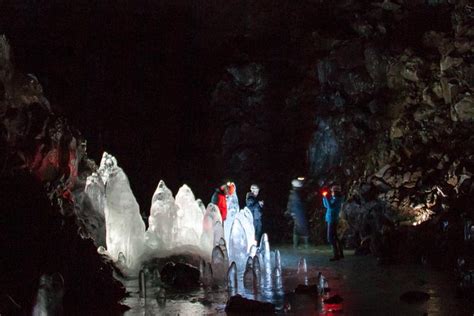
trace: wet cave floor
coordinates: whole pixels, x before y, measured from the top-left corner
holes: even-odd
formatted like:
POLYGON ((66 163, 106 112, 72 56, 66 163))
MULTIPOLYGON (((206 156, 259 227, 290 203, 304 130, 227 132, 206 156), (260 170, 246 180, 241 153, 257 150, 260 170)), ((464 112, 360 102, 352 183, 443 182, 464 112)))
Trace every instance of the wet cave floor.
MULTIPOLYGON (((373 256, 355 256, 352 251, 346 251, 344 260, 329 262, 332 253, 329 246, 320 246, 295 250, 289 245, 278 245, 271 248, 280 250, 281 255, 283 290, 262 290, 257 294, 240 287, 237 292, 245 297, 274 303, 278 315, 474 315, 474 300, 456 298, 454 273, 439 271, 423 265, 407 265, 403 264, 383 266, 378 265, 373 256), (307 276, 307 285, 317 284, 317 273, 321 271, 328 281, 330 292, 323 297, 305 294, 289 294, 300 284, 304 284, 304 279, 297 274, 298 262, 302 256, 306 259, 308 271, 307 276), (423 302, 410 304, 400 300, 400 296, 407 291, 422 291, 429 294, 430 298, 423 302), (337 295, 344 299, 341 304, 324 304, 322 299, 337 295)), ((230 294, 226 288, 200 288, 192 291, 182 292, 167 289, 165 294, 155 287, 147 286, 147 299, 140 298, 138 280, 129 280, 124 282, 129 295, 122 303, 131 308, 124 315, 128 316, 137 315, 226 315, 225 306, 230 294)))

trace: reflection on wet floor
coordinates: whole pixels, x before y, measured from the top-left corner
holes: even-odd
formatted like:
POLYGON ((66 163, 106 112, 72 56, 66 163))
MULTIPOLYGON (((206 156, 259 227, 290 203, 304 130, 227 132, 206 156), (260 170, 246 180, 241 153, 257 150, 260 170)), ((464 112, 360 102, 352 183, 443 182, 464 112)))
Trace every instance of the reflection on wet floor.
MULTIPOLYGON (((247 298, 270 302, 276 305, 277 314, 302 315, 474 315, 474 303, 466 299, 455 298, 455 284, 453 276, 449 273, 438 271, 419 265, 405 265, 379 266, 372 256, 363 257, 351 255, 349 250, 344 260, 329 262, 331 254, 330 248, 325 246, 311 247, 307 249, 294 250, 288 245, 272 247, 280 250, 281 258, 283 287, 279 288, 272 283, 272 279, 262 281, 266 283, 257 294, 242 287, 242 276, 240 272, 237 292, 247 298), (314 294, 289 294, 300 284, 317 284, 319 271, 327 278, 330 291, 321 297, 314 294), (432 296, 426 302, 415 304, 404 303, 399 299, 402 293, 413 290, 424 291, 432 296), (338 294, 344 300, 340 303, 324 304, 323 300, 338 294), (298 273, 299 262, 302 257, 306 260, 307 274, 298 273)), ((129 280, 124 283, 131 295, 123 303, 131 308, 124 315, 225 315, 225 305, 231 293, 225 288, 202 288, 189 292, 181 292, 170 289, 164 290, 148 285, 146 299, 139 297, 138 280, 129 280)))

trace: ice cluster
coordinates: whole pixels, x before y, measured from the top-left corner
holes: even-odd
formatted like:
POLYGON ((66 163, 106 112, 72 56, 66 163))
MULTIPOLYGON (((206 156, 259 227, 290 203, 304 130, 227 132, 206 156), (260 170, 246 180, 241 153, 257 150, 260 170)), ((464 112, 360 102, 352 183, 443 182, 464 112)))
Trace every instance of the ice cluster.
POLYGON ((153 195, 149 219, 149 227, 145 232, 145 224, 140 214, 140 209, 131 189, 127 176, 118 165, 116 158, 105 152, 97 172, 88 177, 84 193, 88 196, 97 212, 105 216, 106 236, 106 249, 100 249, 101 254, 110 256, 125 272, 136 273, 141 267, 142 262, 153 257, 162 257, 176 254, 187 253, 196 254, 211 264, 212 254, 216 252, 215 247, 219 247, 221 260, 225 265, 222 269, 222 279, 226 279, 227 268, 232 261, 236 262, 236 269, 245 265, 239 262, 245 259, 251 246, 255 244, 253 222, 249 209, 239 210, 238 201, 235 191, 229 198, 229 217, 223 224, 219 210, 215 204, 209 204, 206 208, 202 200, 196 199, 191 189, 187 185, 183 185, 178 191, 175 197, 164 181, 160 181, 153 195), (227 249, 227 243, 232 247, 227 249), (232 260, 229 264, 229 254, 232 260), (226 232, 228 237, 224 238, 226 232))

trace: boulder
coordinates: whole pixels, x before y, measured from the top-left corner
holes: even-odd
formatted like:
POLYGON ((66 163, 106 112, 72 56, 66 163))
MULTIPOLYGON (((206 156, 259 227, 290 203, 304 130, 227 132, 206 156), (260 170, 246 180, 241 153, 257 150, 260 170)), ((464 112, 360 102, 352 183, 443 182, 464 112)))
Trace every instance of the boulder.
POLYGON ((474 99, 471 95, 467 95, 469 96, 466 96, 453 106, 451 110, 451 119, 454 121, 469 122, 473 122, 474 120, 474 99))
POLYGON ((235 313, 236 315, 247 314, 253 314, 257 315, 266 314, 275 314, 275 307, 273 304, 266 302, 262 302, 254 300, 247 299, 238 294, 231 297, 228 301, 225 308, 225 312, 231 315, 235 313))

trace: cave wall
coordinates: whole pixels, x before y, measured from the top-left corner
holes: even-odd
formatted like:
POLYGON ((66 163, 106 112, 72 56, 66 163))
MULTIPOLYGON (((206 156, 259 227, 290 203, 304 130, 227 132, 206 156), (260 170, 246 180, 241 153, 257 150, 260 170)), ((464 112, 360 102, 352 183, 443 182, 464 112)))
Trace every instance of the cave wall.
MULTIPOLYGON (((313 241, 319 243, 324 239, 323 212, 318 191, 334 182, 342 184, 347 200, 345 208, 349 223, 348 238, 356 246, 359 239, 393 225, 421 223, 428 216, 447 214, 460 221, 460 213, 469 213, 472 165, 472 85, 473 79, 472 8, 467 1, 398 1, 379 3, 364 1, 231 1, 224 3, 205 1, 124 2, 114 7, 100 2, 78 2, 66 11, 63 3, 2 2, 1 27, 17 47, 19 67, 37 73, 40 79, 24 79, 28 97, 41 106, 30 109, 44 116, 50 111, 63 114, 80 129, 68 132, 68 142, 74 138, 78 150, 88 138, 88 152, 97 160, 104 149, 119 154, 144 213, 148 211, 150 197, 159 179, 164 178, 175 191, 185 181, 199 197, 208 202, 214 186, 227 179, 236 181, 241 204, 251 182, 260 184, 265 202, 265 228, 274 240, 287 240, 292 225, 283 217, 291 179, 297 176, 307 176, 306 193, 313 241), (52 103, 46 102, 40 90, 40 80, 52 103)), ((31 156, 37 148, 22 137, 21 146, 27 146, 31 156)), ((32 121, 27 139, 34 139, 38 128, 32 121)), ((28 106, 20 117, 33 117, 28 106)), ((11 126, 6 115, 5 132, 11 126)), ((19 166, 25 162, 15 154, 19 166)), ((3 137, 1 146, 8 147, 3 137)))

